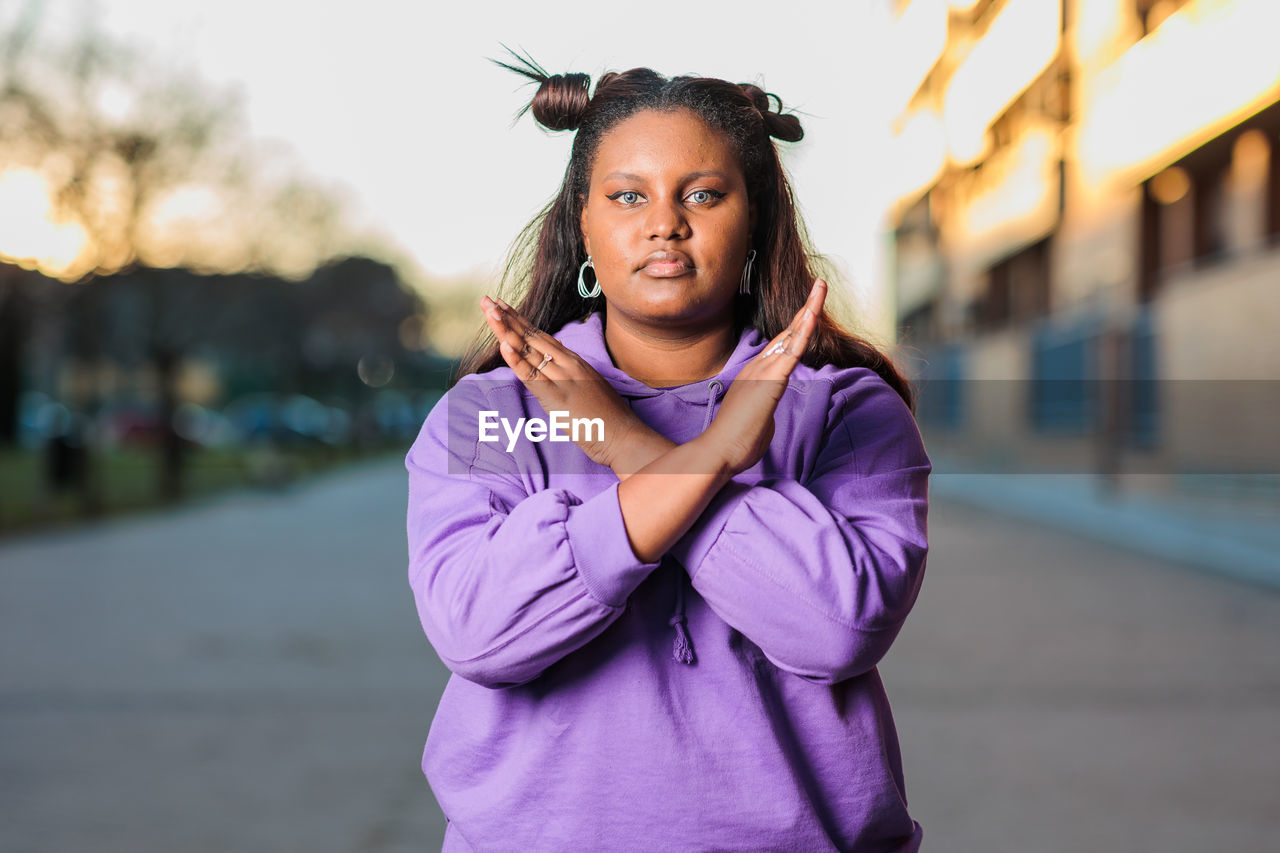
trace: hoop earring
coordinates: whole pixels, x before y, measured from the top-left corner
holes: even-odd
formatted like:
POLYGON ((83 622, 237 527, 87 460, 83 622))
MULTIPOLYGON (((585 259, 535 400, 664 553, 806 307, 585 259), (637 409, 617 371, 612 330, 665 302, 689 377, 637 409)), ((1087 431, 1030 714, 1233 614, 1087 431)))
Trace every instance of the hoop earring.
POLYGON ((756 256, 756 250, 752 249, 747 253, 747 261, 742 274, 739 293, 745 295, 750 294, 750 276, 754 260, 756 256))
POLYGON ((601 289, 598 277, 594 275, 594 267, 590 254, 587 259, 580 267, 577 285, 578 291, 581 297, 585 299, 590 299, 600 294, 601 289), (589 267, 592 269, 595 280, 593 287, 589 292, 585 284, 584 277, 585 270, 589 267))

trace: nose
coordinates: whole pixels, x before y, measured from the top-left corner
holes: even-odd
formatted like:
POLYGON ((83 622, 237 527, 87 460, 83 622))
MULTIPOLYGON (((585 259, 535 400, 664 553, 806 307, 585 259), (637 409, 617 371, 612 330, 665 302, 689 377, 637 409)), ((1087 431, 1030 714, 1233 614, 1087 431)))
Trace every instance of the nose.
POLYGON ((648 208, 648 215, 646 226, 650 239, 680 239, 689 237, 689 223, 679 199, 673 198, 669 200, 658 200, 651 202, 648 208))

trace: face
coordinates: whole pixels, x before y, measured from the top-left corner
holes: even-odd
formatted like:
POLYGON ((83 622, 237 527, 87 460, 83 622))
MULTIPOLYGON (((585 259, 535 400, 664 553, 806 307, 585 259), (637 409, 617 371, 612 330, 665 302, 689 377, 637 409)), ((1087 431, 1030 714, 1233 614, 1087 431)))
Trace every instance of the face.
POLYGON ((725 320, 736 297, 754 223, 754 205, 748 201, 745 179, 729 139, 692 112, 682 109, 672 112, 642 111, 615 125, 599 142, 581 218, 583 240, 611 312, 620 312, 640 323, 668 323, 725 320))

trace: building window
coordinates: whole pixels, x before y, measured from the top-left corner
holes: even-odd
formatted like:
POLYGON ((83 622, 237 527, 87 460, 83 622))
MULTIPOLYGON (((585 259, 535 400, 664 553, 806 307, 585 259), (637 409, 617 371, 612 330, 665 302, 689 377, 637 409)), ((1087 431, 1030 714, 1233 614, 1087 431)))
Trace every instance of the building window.
POLYGON ((985 292, 979 301, 976 312, 975 321, 979 331, 989 331, 998 329, 1008 324, 1012 315, 1011 305, 1012 301, 1010 291, 1011 284, 1007 268, 1003 264, 989 270, 985 292))
POLYGON ((1024 248, 994 265, 988 273, 986 290, 976 307, 974 321, 979 331, 995 330, 1011 323, 1023 322, 1047 315, 1050 310, 1050 290, 1049 237, 1024 248))
POLYGON ((1267 199, 1272 146, 1265 132, 1258 128, 1250 128, 1241 133, 1235 140, 1231 149, 1231 157, 1224 184, 1225 191, 1223 228, 1228 250, 1234 252, 1249 252, 1266 243, 1268 223, 1267 199))
POLYGON ((945 272, 939 244, 939 231, 932 218, 930 193, 926 194, 903 213, 900 223, 894 232, 894 284, 895 312, 898 324, 904 335, 918 340, 925 337, 935 337, 939 332, 937 303, 945 285, 945 272))
POLYGON ((1153 176, 1144 186, 1144 197, 1148 202, 1143 209, 1151 219, 1150 250, 1153 276, 1188 267, 1195 258, 1197 216, 1193 196, 1193 181, 1187 170, 1180 166, 1172 166, 1153 176))
POLYGON ((918 306, 902 316, 899 321, 900 339, 918 342, 935 340, 939 337, 937 325, 938 320, 937 316, 938 298, 934 297, 918 306))
POLYGON ((1226 242, 1224 228, 1227 169, 1225 164, 1218 164, 1193 173, 1192 199, 1195 213, 1194 240, 1195 262, 1201 265, 1221 260, 1226 253, 1226 242))
POLYGON ((1266 184, 1265 219, 1265 231, 1267 242, 1273 245, 1280 244, 1280 134, 1273 133, 1268 136, 1269 146, 1268 173, 1266 184))
POLYGON ((1139 300, 1146 303, 1154 297, 1162 280, 1197 267, 1207 266, 1275 241, 1280 230, 1280 142, 1269 128, 1280 118, 1280 111, 1273 107, 1250 124, 1215 139, 1143 182, 1140 259, 1139 300))

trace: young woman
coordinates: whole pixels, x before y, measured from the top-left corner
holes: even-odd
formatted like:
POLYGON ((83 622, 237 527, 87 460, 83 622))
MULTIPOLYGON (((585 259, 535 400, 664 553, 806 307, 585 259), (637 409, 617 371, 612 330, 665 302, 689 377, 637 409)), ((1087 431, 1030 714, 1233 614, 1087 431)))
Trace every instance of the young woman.
POLYGON ((472 349, 457 382, 429 415, 407 456, 409 578, 425 634, 452 674, 428 733, 421 766, 448 820, 444 851, 917 851, 923 828, 909 815, 896 731, 877 667, 917 599, 926 563, 928 458, 915 422, 912 389, 884 355, 830 320, 773 139, 799 141, 801 123, 759 87, 710 78, 664 77, 646 68, 602 75, 592 94, 586 74, 548 75, 528 59, 510 68, 539 82, 532 113, 548 129, 577 131, 562 188, 528 228, 508 270, 518 307, 485 297, 479 306, 495 341, 472 349))

